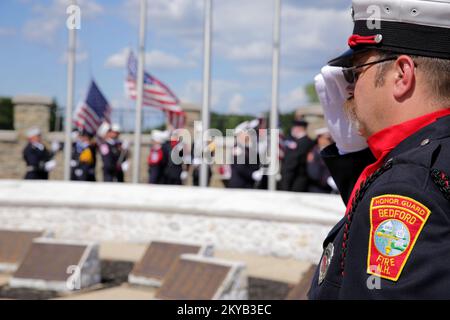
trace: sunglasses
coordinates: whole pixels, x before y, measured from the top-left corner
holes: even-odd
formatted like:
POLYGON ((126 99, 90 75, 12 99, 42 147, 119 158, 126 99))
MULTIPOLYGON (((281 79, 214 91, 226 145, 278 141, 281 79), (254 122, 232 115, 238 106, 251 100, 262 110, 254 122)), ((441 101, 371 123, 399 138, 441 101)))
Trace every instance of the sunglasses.
POLYGON ((348 83, 353 84, 357 81, 360 74, 356 71, 359 69, 366 66, 369 66, 381 63, 388 61, 396 60, 398 58, 397 56, 394 56, 383 59, 364 64, 346 68, 343 68, 342 71, 345 79, 348 83))

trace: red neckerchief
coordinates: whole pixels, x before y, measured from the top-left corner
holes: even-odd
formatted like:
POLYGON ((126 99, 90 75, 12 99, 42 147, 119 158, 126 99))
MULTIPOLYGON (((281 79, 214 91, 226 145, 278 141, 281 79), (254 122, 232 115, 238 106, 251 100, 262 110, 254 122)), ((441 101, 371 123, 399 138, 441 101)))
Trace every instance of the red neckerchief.
POLYGON ((179 140, 175 139, 171 140, 170 139, 171 148, 173 149, 179 142, 179 140))
POLYGON ((418 131, 434 122, 439 118, 450 115, 450 108, 449 108, 435 112, 410 120, 400 124, 389 127, 378 132, 369 137, 367 141, 371 151, 377 160, 376 162, 366 167, 361 174, 357 181, 347 204, 346 214, 348 214, 351 208, 351 204, 357 189, 358 189, 363 181, 364 181, 378 169, 381 167, 386 156, 401 142, 418 131))

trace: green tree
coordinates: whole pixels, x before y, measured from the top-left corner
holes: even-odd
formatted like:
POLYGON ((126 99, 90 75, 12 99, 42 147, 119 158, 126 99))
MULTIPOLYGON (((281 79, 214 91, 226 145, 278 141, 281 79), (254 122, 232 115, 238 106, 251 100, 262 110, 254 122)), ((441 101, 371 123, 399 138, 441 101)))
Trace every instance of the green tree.
POLYGON ((12 100, 11 98, 4 97, 0 97, 0 130, 13 130, 14 128, 14 116, 12 100))
POLYGON ((225 136, 226 132, 226 129, 233 129, 241 123, 255 118, 254 116, 246 115, 231 115, 215 113, 211 113, 211 123, 210 127, 213 128, 220 130, 225 136))
POLYGON ((305 91, 308 97, 310 103, 319 103, 319 99, 316 91, 314 83, 309 83, 311 84, 307 84, 305 88, 305 91))
MULTIPOLYGON (((50 131, 54 131, 61 130, 61 128, 56 128, 58 113, 57 115, 58 106, 55 98, 53 101, 51 105, 50 106, 50 131)), ((63 120, 64 119, 59 119, 60 126, 63 120)))

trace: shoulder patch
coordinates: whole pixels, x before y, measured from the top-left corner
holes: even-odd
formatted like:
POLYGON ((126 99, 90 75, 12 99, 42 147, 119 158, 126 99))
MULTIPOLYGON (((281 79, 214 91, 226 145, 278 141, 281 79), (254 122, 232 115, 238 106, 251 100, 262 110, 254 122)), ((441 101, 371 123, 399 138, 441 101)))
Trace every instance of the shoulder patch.
POLYGON ((292 150, 295 150, 297 147, 298 146, 296 142, 291 140, 287 141, 285 142, 287 143, 285 143, 288 148, 292 150))
POLYGON ((398 280, 414 246, 431 212, 428 208, 416 200, 404 196, 388 194, 372 198, 370 208, 370 233, 367 264, 367 273, 376 275, 382 278, 394 281, 398 280))
POLYGON ((107 144, 101 144, 100 147, 100 151, 103 156, 105 156, 109 154, 109 148, 107 144))

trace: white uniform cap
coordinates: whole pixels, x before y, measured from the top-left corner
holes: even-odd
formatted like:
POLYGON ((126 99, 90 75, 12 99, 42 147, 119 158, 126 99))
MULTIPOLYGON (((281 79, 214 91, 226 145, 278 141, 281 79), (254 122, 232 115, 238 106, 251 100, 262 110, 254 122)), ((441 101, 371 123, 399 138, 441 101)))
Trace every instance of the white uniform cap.
POLYGON ((404 54, 446 59, 450 59, 450 0, 353 0, 352 13, 354 24, 353 33, 348 40, 349 50, 328 63, 333 66, 350 67, 352 63, 352 59, 355 54, 371 49, 383 50, 397 54, 404 54))
POLYGON ((320 128, 314 131, 315 135, 318 136, 322 135, 327 134, 329 133, 329 129, 325 127, 324 128, 320 128))
POLYGON ((151 137, 152 141, 156 142, 157 143, 164 143, 167 139, 167 134, 165 132, 158 130, 153 130, 151 133, 151 137))
POLYGON ((255 129, 259 126, 260 122, 258 119, 254 119, 250 121, 245 121, 237 126, 234 131, 236 135, 240 133, 249 131, 250 130, 255 129))
POLYGON ((103 122, 100 126, 97 131, 97 135, 100 137, 104 138, 106 134, 110 129, 110 124, 106 122, 103 122))
POLYGON ((111 128, 111 132, 112 131, 120 133, 121 132, 121 128, 119 124, 112 124, 111 128))
POLYGON ((39 128, 35 127, 28 129, 26 133, 27 138, 31 138, 32 137, 41 135, 41 130, 39 128))
POLYGON ((253 129, 257 128, 260 124, 260 120, 258 119, 253 119, 255 120, 251 120, 249 123, 249 128, 253 129))

